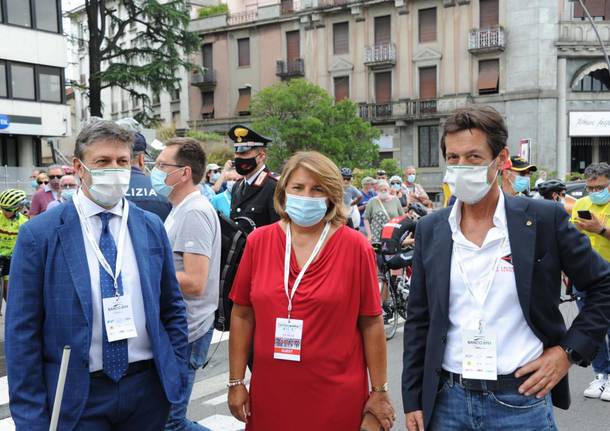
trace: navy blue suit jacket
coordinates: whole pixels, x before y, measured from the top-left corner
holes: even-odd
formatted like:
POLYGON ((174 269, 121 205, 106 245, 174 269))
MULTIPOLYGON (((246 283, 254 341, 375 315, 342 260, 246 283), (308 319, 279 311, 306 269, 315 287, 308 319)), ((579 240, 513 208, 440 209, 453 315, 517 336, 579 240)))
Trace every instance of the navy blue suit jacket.
MULTIPOLYGON (((548 201, 506 196, 505 207, 518 296, 527 323, 546 348, 558 345, 572 348, 588 362, 593 358, 610 325, 610 265, 592 249, 589 240, 574 227, 562 206, 548 201), (562 270, 579 289, 588 293, 586 305, 567 331, 559 307, 562 270)), ((452 208, 445 208, 418 221, 411 287, 404 333, 402 392, 404 412, 423 410, 425 426, 429 424, 434 409, 449 323, 450 269, 453 243, 448 219, 452 208)), ((567 375, 552 391, 553 404, 566 410, 571 402, 567 375)))
MULTIPOLYGON (((18 430, 48 430, 55 393, 63 347, 71 345, 71 355, 60 416, 59 430, 72 430, 82 413, 89 393, 89 354, 91 339, 92 315, 91 283, 81 226, 74 204, 69 202, 42 214, 22 226, 12 260, 6 318, 6 353, 11 413, 18 430)), ((184 396, 186 372, 187 330, 186 310, 175 274, 171 250, 161 219, 130 204, 128 227, 138 265, 145 310, 146 325, 152 347, 156 368, 169 402, 179 402, 184 396)))

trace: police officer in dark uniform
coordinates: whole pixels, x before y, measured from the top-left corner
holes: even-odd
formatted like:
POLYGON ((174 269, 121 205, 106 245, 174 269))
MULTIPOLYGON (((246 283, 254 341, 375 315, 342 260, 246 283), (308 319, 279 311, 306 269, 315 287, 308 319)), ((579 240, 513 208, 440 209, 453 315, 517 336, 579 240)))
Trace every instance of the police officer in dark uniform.
POLYGON ((242 226, 250 230, 254 227, 259 227, 271 224, 280 219, 274 208, 274 191, 279 177, 269 171, 265 165, 266 157, 266 146, 271 140, 242 125, 236 125, 229 131, 228 135, 234 143, 235 151, 234 168, 243 178, 234 184, 231 195, 231 219, 235 220, 242 226))
POLYGON ((150 177, 144 174, 144 156, 146 153, 147 144, 144 136, 139 132, 134 135, 133 155, 131 162, 131 177, 129 187, 125 196, 128 200, 133 202, 142 209, 156 214, 164 221, 171 210, 171 204, 163 197, 158 195, 152 186, 150 177))

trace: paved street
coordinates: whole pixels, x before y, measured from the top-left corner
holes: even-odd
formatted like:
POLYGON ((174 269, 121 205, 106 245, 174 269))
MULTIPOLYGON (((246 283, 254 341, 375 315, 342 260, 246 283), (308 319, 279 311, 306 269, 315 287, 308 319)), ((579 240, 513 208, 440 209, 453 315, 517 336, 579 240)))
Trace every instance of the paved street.
MULTIPOLYGON (((226 405, 226 392, 225 385, 228 378, 228 349, 227 334, 216 334, 210 352, 213 356, 207 368, 198 374, 187 416, 207 426, 214 431, 237 431, 243 429, 243 425, 232 418, 226 405)), ((559 429, 569 431, 604 431, 610 429, 610 404, 597 400, 589 400, 582 397, 582 392, 592 378, 592 370, 573 367, 571 371, 572 406, 569 411, 556 410, 556 416, 559 429)), ((391 396, 399 412, 401 408, 400 383, 402 348, 402 327, 396 335, 389 343, 389 380, 391 396)), ((8 400, 3 353, 0 364, 3 375, 0 379, 0 405, 0 419, 0 431, 13 431, 14 427, 8 415, 8 409, 6 404, 8 400)), ((404 430, 404 417, 399 414, 395 430, 404 430)), ((571 310, 564 313, 570 317, 574 314, 571 310)), ((3 316, 0 326, 3 334, 3 316)))

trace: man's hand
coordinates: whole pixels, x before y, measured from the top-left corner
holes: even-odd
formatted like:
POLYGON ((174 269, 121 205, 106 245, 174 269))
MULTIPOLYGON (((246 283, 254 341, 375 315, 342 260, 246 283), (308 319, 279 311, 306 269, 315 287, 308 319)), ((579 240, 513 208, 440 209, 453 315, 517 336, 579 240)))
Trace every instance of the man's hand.
POLYGON ((242 422, 247 423, 249 415, 251 415, 250 408, 249 394, 247 388, 243 385, 237 385, 229 388, 228 395, 228 404, 230 411, 235 418, 242 422))
POLYGON ((407 236, 404 239, 401 245, 404 248, 412 246, 415 244, 415 240, 413 237, 413 233, 411 232, 409 232, 407 236))
POLYGON ((422 410, 417 410, 406 414, 406 426, 408 431, 424 431, 424 427, 423 412, 422 410))
POLYGON ((537 359, 521 367, 514 375, 518 378, 529 374, 533 374, 519 387, 519 392, 524 395, 529 396, 534 395, 538 398, 543 398, 552 390, 567 373, 571 365, 566 352, 559 346, 554 346, 544 350, 543 354, 537 359))
POLYGON ((591 213, 591 220, 586 219, 578 218, 575 223, 578 228, 582 230, 585 230, 591 233, 599 234, 601 230, 602 230, 604 226, 595 215, 591 213))
POLYGON ((389 431, 392 427, 396 418, 395 412, 388 395, 387 392, 371 392, 370 396, 367 402, 366 402, 363 414, 370 413, 374 415, 380 423, 384 431, 389 431))

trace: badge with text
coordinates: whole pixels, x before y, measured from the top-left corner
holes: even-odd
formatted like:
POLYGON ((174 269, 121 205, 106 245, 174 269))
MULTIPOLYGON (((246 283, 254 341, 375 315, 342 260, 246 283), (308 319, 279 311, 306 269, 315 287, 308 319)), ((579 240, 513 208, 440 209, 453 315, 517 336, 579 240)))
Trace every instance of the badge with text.
POLYGON ((489 331, 464 330, 462 336, 463 357, 462 364, 462 376, 466 379, 493 380, 497 380, 497 348, 496 337, 494 333, 489 331))
POLYGON ((293 361, 300 361, 303 324, 303 320, 278 318, 276 320, 275 338, 274 341, 274 359, 293 361))
POLYGON ((117 297, 103 298, 103 311, 105 326, 109 342, 112 342, 125 339, 137 337, 137 333, 129 294, 117 297))

